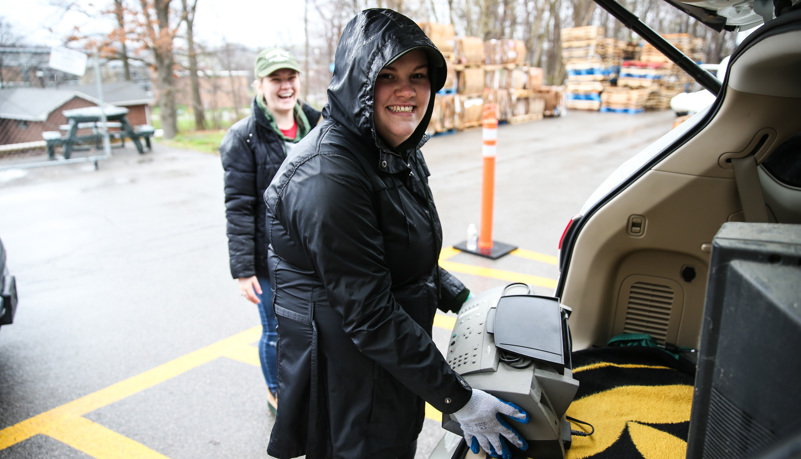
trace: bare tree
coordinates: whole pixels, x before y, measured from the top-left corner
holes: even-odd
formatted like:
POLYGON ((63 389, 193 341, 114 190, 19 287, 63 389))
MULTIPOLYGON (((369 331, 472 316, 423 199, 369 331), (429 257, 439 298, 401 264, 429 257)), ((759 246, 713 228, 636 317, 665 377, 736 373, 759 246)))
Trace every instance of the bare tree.
POLYGON ((549 15, 553 20, 553 33, 551 37, 551 45, 546 52, 547 58, 547 66, 545 69, 546 80, 553 84, 560 84, 564 79, 566 72, 562 59, 561 52, 561 16, 559 12, 560 5, 558 0, 551 0, 549 15))
MULTIPOLYGON (((0 16, 0 46, 5 46, 10 47, 20 45, 23 39, 13 31, 13 25, 4 18, 0 16)), ((0 88, 4 87, 6 78, 4 70, 5 63, 4 60, 4 53, 0 53, 0 88)))
POLYGON ((542 65, 544 47, 549 35, 551 25, 549 19, 548 13, 551 5, 548 0, 535 0, 537 1, 525 2, 523 25, 524 30, 523 37, 529 57, 528 61, 534 66, 539 67, 542 65))
POLYGON ((14 26, 2 16, 0 16, 0 46, 16 46, 22 44, 23 40, 22 36, 17 34, 14 30, 14 26))
POLYGON ((140 0, 142 20, 144 31, 143 37, 153 55, 153 59, 156 72, 156 79, 155 84, 158 91, 158 99, 160 108, 162 128, 166 139, 174 138, 177 133, 177 110, 175 94, 175 82, 173 68, 175 63, 173 49, 173 44, 176 31, 170 24, 171 11, 170 6, 171 0, 149 0, 140 0))
POLYGON ((586 26, 591 25, 592 15, 595 9, 595 4, 593 0, 572 0, 574 16, 573 14, 573 25, 576 27, 586 26))
MULTIPOLYGON (((304 57, 305 55, 304 64, 304 75, 310 75, 309 69, 310 67, 310 55, 309 32, 309 0, 304 0, 304 57)), ((304 100, 308 100, 308 84, 303 84, 301 98, 304 100)))
POLYGON ((125 8, 123 4, 123 0, 114 0, 114 9, 113 14, 115 15, 117 23, 117 28, 113 31, 112 31, 110 39, 116 39, 120 46, 120 50, 119 57, 123 65, 124 77, 125 81, 131 81, 130 61, 129 63, 127 37, 125 19, 126 19, 125 8))
POLYGON ((195 128, 199 130, 205 129, 205 114, 200 92, 200 85, 198 71, 198 65, 197 54, 194 35, 194 24, 197 0, 192 0, 191 3, 187 0, 181 0, 183 13, 182 15, 186 30, 187 49, 188 55, 190 88, 191 94, 191 102, 195 123, 195 128))
MULTIPOLYGON (((170 8, 170 0, 139 0, 138 5, 126 4, 126 0, 114 0, 113 8, 109 10, 83 10, 84 15, 91 19, 101 15, 111 15, 114 19, 111 33, 100 38, 84 35, 79 29, 67 37, 67 41, 83 41, 87 49, 99 49, 101 57, 108 59, 120 59, 124 62, 137 59, 147 63, 155 69, 156 77, 154 82, 160 108, 162 127, 165 139, 173 138, 177 132, 177 112, 173 68, 175 64, 173 47, 175 35, 183 19, 175 20, 176 26, 172 27, 173 16, 179 14, 170 8), (129 45, 133 45, 135 49, 131 50, 129 45)), ((65 11, 78 9, 77 2, 60 0, 65 11)))
POLYGON ((239 46, 226 42, 221 50, 218 51, 217 55, 223 65, 223 68, 228 77, 227 79, 228 91, 231 96, 236 120, 242 118, 241 109, 244 104, 241 96, 243 88, 242 88, 238 78, 235 77, 235 71, 242 68, 239 61, 239 46))

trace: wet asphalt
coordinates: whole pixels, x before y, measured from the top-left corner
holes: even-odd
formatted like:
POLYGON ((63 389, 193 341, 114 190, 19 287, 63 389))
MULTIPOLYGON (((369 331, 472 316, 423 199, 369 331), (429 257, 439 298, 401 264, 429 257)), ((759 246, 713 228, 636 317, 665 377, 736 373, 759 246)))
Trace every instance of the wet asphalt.
MULTIPOLYGON (((0 458, 168 457, 173 458, 263 458, 273 418, 268 410, 256 353, 259 319, 256 307, 241 298, 228 270, 221 163, 218 155, 169 148, 156 142, 153 151, 140 156, 134 149, 116 149, 95 168, 92 162, 32 168, 6 168, 11 162, 0 158, 0 234, 8 253, 8 266, 17 278, 20 300, 15 323, 0 330, 0 458)), ((443 261, 476 293, 517 280, 538 280, 538 294, 550 295, 559 271, 553 261, 563 228, 596 186, 617 166, 671 129, 675 115, 668 111, 632 115, 572 111, 561 117, 499 127, 494 179, 492 240, 521 248, 518 253, 493 260, 461 252, 444 252, 443 261)), ((434 136, 423 149, 431 172, 431 185, 443 225, 446 247, 465 240, 467 225, 481 223, 481 129, 434 136)), ((427 420, 418 445, 418 457, 427 457, 443 433, 435 420, 427 420)), ((436 327, 434 339, 444 350, 449 329, 436 327)))

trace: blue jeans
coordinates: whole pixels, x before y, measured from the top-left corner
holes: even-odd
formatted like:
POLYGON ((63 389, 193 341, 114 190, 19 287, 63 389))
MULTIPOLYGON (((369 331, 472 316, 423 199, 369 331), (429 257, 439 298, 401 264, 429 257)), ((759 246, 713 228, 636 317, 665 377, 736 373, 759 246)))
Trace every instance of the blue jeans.
POLYGON ((278 388, 277 383, 277 322, 272 303, 272 293, 270 280, 266 278, 258 277, 258 280, 263 293, 259 296, 260 302, 258 306, 261 318, 263 329, 258 348, 261 365, 265 380, 269 390, 276 397, 278 388))

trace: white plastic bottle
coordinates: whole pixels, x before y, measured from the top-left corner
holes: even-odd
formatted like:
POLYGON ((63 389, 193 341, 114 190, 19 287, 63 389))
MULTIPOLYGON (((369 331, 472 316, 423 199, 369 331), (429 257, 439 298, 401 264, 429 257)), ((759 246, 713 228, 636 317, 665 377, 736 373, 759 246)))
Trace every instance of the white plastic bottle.
POLYGON ((477 250, 478 242, 478 232, 476 227, 473 223, 469 223, 467 230, 467 235, 466 246, 467 250, 472 251, 477 250))

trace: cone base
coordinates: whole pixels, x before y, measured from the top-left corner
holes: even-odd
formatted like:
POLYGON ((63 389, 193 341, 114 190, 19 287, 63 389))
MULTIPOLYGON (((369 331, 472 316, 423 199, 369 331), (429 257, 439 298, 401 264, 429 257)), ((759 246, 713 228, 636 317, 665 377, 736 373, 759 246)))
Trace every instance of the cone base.
POLYGON ((474 251, 467 248, 467 241, 463 241, 454 245, 453 247, 458 250, 491 259, 497 259, 504 256, 517 249, 518 247, 516 246, 497 241, 493 241, 493 246, 489 249, 476 248, 474 251))

